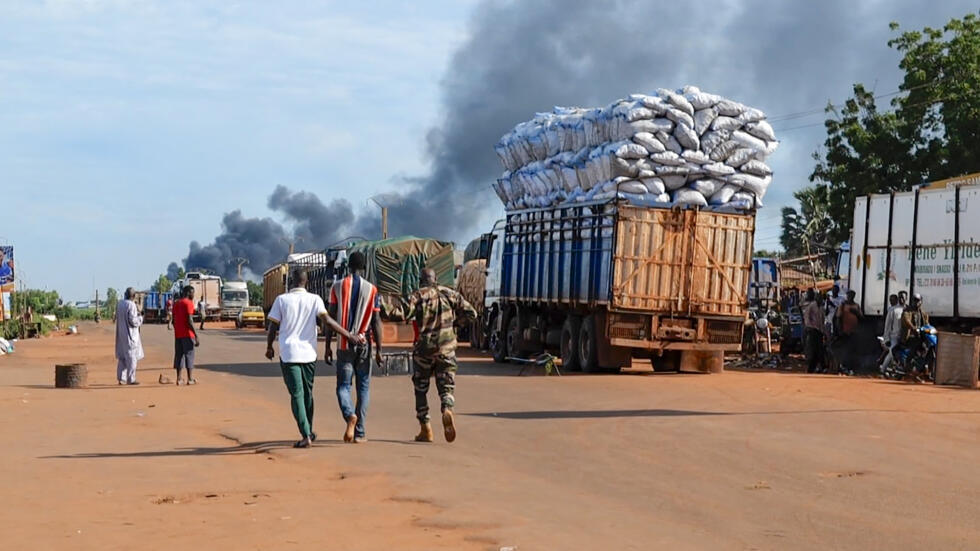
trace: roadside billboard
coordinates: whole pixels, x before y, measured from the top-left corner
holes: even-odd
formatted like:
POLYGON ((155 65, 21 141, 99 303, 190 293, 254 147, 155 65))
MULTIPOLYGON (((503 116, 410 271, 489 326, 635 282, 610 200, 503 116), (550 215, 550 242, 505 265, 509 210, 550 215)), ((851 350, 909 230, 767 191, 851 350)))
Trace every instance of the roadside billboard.
POLYGON ((10 295, 14 290, 15 276, 15 268, 13 246, 4 245, 0 247, 0 320, 7 320, 11 318, 10 295))

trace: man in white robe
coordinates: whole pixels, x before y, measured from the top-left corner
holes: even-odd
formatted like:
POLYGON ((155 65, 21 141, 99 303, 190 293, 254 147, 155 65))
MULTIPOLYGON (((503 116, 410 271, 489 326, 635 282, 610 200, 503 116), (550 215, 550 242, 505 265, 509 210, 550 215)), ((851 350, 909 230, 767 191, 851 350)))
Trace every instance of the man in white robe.
POLYGON ((133 299, 136 295, 132 287, 126 289, 123 300, 118 303, 116 313, 115 355, 117 361, 117 380, 119 385, 127 384, 132 385, 140 384, 136 381, 136 372, 137 362, 144 357, 144 353, 141 341, 140 328, 143 322, 143 317, 133 299))

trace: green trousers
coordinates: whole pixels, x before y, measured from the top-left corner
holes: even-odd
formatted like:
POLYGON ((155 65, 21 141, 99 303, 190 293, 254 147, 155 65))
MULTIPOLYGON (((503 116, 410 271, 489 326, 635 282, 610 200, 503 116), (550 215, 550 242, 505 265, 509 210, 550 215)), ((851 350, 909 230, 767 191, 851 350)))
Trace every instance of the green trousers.
POLYGON ((315 362, 309 363, 288 363, 280 362, 285 384, 290 394, 292 412, 300 433, 303 438, 309 437, 312 432, 312 427, 314 410, 313 387, 315 371, 315 362))

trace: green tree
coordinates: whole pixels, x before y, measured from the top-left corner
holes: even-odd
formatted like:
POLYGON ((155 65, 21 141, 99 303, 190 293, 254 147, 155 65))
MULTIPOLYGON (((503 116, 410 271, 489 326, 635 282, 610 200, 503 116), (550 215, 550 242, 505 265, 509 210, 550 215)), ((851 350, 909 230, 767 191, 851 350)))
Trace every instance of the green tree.
MULTIPOLYGON (((854 85, 854 96, 841 106, 828 106, 827 137, 822 152, 813 154, 817 163, 809 179, 817 184, 816 200, 822 204, 829 221, 825 243, 832 246, 847 239, 852 225, 854 199, 862 195, 910 190, 916 185, 980 170, 980 148, 976 147, 980 134, 980 19, 973 12, 960 19, 953 19, 941 29, 926 28, 921 31, 904 31, 887 44, 903 55, 899 65, 905 74, 899 94, 891 100, 891 110, 880 110, 875 95, 860 84, 854 85)), ((784 210, 782 245, 802 243, 797 239, 810 223, 806 205, 801 204, 796 216, 784 210)), ((810 240, 820 238, 818 228, 811 228, 810 240)), ((897 32, 899 25, 892 22, 891 29, 897 32)))
POLYGON ((186 271, 183 267, 179 267, 177 273, 177 280, 179 280, 184 279, 186 275, 186 271))
POLYGON ((761 258, 774 258, 785 255, 783 253, 778 251, 763 249, 758 250, 754 251, 753 256, 761 258))
POLYGON ((798 208, 783 206, 780 244, 784 247, 786 257, 795 257, 828 251, 834 248, 836 243, 833 234, 838 225, 829 214, 829 198, 827 198, 828 188, 824 186, 811 186, 794 192, 794 197, 798 203, 798 208))
POLYGON ((254 306, 263 306, 263 283, 256 283, 252 281, 246 280, 246 283, 249 295, 249 305, 254 306))
POLYGON ((163 293, 166 292, 170 292, 173 284, 167 277, 165 274, 160 274, 157 281, 153 284, 152 289, 154 291, 163 293))
POLYGON ((119 301, 118 293, 116 289, 109 287, 106 292, 106 296, 103 309, 103 316, 110 317, 114 314, 119 301))

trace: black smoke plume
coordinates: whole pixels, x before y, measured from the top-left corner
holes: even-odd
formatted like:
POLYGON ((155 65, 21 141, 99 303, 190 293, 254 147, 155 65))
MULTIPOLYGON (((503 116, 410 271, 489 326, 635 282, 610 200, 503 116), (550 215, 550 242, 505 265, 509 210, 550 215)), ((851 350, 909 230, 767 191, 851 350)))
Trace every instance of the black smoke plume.
MULTIPOLYGON (((792 2, 709 0, 695 4, 680 2, 565 0, 486 1, 477 6, 470 23, 468 39, 453 54, 441 85, 442 120, 427 133, 428 174, 403 180, 389 215, 392 235, 413 234, 465 243, 484 228, 476 226, 501 206, 488 185, 503 171, 492 149, 497 140, 514 125, 556 105, 600 106, 632 93, 693 84, 765 110, 771 117, 816 109, 816 117, 773 122, 784 146, 770 159, 777 176, 766 202, 773 207, 790 200, 792 191, 805 184, 813 165, 810 155, 824 140, 822 105, 849 97, 853 82, 879 83, 879 93, 894 90, 899 82, 898 54, 887 47, 889 21, 898 21, 907 29, 936 26, 975 10, 975 0, 921 1, 883 3, 873 0, 829 0, 822 2, 792 2)), ((281 239, 302 237, 298 250, 325 246, 352 233, 377 239, 379 225, 376 213, 356 216, 347 201, 335 200, 326 205, 311 192, 294 192, 279 186, 269 198, 269 208, 283 216, 292 232, 270 218, 244 218, 238 210, 224 216, 222 234, 206 247, 193 242, 185 267, 204 267, 226 275, 234 272, 234 257, 248 257, 254 274, 284 257, 287 249, 281 239)))

